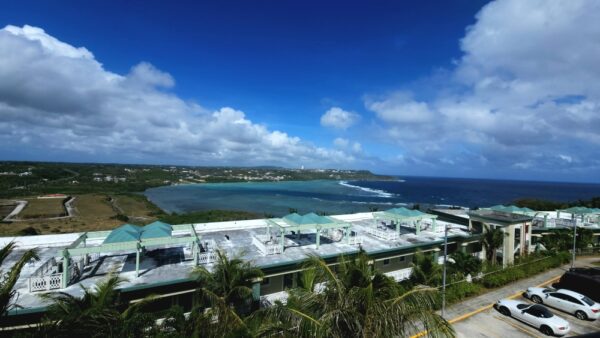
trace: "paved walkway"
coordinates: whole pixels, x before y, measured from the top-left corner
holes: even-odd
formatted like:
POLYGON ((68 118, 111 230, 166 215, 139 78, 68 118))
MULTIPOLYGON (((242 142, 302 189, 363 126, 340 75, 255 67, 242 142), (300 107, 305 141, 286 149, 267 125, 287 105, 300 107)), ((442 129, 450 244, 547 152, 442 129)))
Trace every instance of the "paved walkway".
MULTIPOLYGON (((483 311, 491 307, 497 300, 513 296, 516 297, 521 295, 528 287, 537 286, 541 284, 551 284, 569 268, 570 263, 561 267, 546 271, 533 277, 517 281, 502 287, 478 296, 454 304, 446 309, 445 318, 452 323, 459 321, 468 317, 473 314, 483 311)), ((591 262, 596 261, 600 261, 600 256, 593 256, 591 257, 584 257, 576 259, 576 266, 580 267, 587 266, 591 266, 591 262)))

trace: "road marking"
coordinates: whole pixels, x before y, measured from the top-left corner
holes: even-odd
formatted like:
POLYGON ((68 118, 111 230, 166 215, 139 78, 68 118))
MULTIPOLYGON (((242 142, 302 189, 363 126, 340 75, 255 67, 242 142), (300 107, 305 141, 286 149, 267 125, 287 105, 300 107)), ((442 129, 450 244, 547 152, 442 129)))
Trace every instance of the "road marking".
MULTIPOLYGON (((472 316, 488 309, 492 308, 495 303, 493 303, 482 307, 478 309, 462 315, 447 321, 451 324, 456 323, 472 316)), ((536 286, 537 287, 542 287, 549 284, 558 279, 563 275, 560 275, 552 278, 536 286)), ((422 331, 410 337, 411 338, 417 338, 425 336, 427 333, 427 331, 422 331)), ((506 298, 510 299, 515 298, 523 294, 524 291, 520 291, 506 298)))
POLYGON ((529 330, 524 328, 509 320, 507 319, 515 320, 516 322, 516 319, 509 317, 501 318, 503 317, 492 316, 510 325, 527 334, 533 337, 537 337, 539 336, 536 332, 535 334, 530 331, 529 330))

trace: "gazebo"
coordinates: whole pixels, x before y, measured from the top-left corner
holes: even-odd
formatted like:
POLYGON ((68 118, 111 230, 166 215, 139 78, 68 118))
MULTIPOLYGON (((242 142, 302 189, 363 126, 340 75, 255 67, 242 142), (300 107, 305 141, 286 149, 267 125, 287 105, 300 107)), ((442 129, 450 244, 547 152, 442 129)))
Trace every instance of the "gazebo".
POLYGON ((378 212, 374 212, 373 215, 376 221, 394 221, 396 226, 396 232, 400 235, 400 222, 409 222, 415 225, 416 235, 419 235, 421 230, 421 224, 422 220, 427 219, 432 219, 432 229, 435 233, 436 229, 436 218, 439 216, 425 213, 418 210, 414 210, 401 207, 399 208, 395 208, 384 211, 378 212))
POLYGON ((343 230, 343 236, 346 241, 348 238, 348 231, 351 225, 348 223, 342 222, 326 216, 321 216, 314 213, 309 213, 304 215, 300 215, 296 213, 286 215, 282 218, 267 219, 267 227, 268 235, 271 236, 271 227, 277 228, 279 232, 280 238, 281 251, 283 252, 285 245, 285 235, 288 233, 294 232, 299 235, 301 231, 312 230, 316 230, 316 248, 318 249, 320 245, 320 238, 322 230, 337 229, 343 230))
POLYGON ((571 214, 571 219, 575 219, 577 216, 581 217, 582 222, 585 221, 586 215, 588 218, 594 215, 598 216, 597 218, 597 222, 600 223, 600 209, 596 208, 578 207, 572 207, 570 208, 557 210, 557 217, 560 218, 560 214, 562 213, 571 214))
POLYGON ((83 265, 87 264, 87 258, 89 254, 96 254, 126 251, 135 251, 136 255, 136 276, 139 276, 140 262, 140 256, 143 255, 143 250, 148 247, 165 246, 187 244, 192 244, 192 253, 194 261, 194 265, 198 265, 198 255, 200 251, 199 244, 199 237, 196 233, 193 224, 186 225, 174 226, 158 221, 143 226, 128 224, 122 225, 108 233, 106 232, 84 233, 76 240, 68 246, 62 252, 62 262, 63 266, 62 271, 61 287, 64 288, 69 284, 72 267, 69 266, 70 258, 74 256, 84 256, 83 265), (104 238, 102 245, 90 246, 87 245, 87 239, 96 240, 104 238), (188 232, 189 236, 183 236, 173 237, 173 231, 188 232))

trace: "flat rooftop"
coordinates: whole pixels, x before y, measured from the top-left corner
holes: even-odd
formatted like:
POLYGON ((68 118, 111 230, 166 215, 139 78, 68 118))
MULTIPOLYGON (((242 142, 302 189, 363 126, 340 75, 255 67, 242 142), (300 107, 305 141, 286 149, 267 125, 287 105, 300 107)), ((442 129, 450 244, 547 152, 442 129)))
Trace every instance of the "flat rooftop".
MULTIPOLYGON (((201 237, 200 242, 213 242, 230 256, 239 256, 262 268, 301 261, 311 254, 326 257, 354 253, 359 249, 358 245, 347 244, 344 240, 334 241, 322 235, 319 249, 316 248, 316 232, 304 231, 299 238, 294 234, 285 236, 285 251, 280 254, 264 255, 253 243, 253 237, 267 235, 267 220, 252 220, 245 221, 193 224, 194 228, 201 237)), ((135 276, 136 253, 124 251, 111 253, 94 254, 91 261, 82 272, 79 280, 60 291, 75 295, 83 295, 80 284, 86 287, 92 287, 112 272, 125 279, 122 287, 139 286, 188 278, 194 267, 193 260, 185 259, 187 247, 181 246, 158 246, 148 248, 140 261, 140 276, 135 276)), ((401 225, 401 235, 395 240, 386 240, 367 233, 369 229, 378 227, 382 232, 395 232, 394 227, 384 228, 381 223, 377 224, 371 213, 330 216, 336 219, 349 223, 352 232, 362 237, 362 248, 368 253, 443 241, 444 225, 448 225, 450 238, 470 236, 465 226, 437 220, 435 233, 431 221, 423 221, 420 234, 416 235, 416 229, 408 225, 401 225)), ((1 269, 6 270, 13 265, 26 249, 35 247, 39 250, 40 260, 26 264, 15 287, 17 304, 24 308, 39 307, 45 305, 39 296, 42 292, 29 292, 29 277, 41 266, 53 258, 58 259, 61 255, 62 250, 79 237, 81 233, 33 236, 10 238, 0 238, 2 244, 14 239, 19 246, 5 261, 1 269)), ((88 240, 88 246, 101 245, 102 239, 88 240)), ((206 267, 210 270, 213 266, 207 263, 206 267)))

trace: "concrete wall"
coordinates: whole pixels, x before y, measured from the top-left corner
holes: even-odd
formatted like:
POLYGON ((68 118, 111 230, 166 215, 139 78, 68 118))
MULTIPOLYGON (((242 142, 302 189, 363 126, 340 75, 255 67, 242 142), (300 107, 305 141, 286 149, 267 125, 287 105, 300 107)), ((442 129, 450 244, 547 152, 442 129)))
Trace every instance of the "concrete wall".
POLYGON ((405 255, 407 256, 398 257, 382 260, 375 261, 374 266, 377 270, 385 273, 386 272, 394 271, 406 268, 411 266, 411 263, 413 259, 413 255, 405 255))

